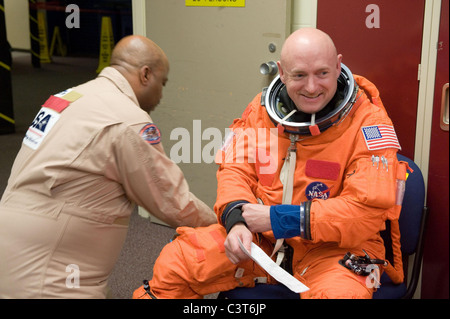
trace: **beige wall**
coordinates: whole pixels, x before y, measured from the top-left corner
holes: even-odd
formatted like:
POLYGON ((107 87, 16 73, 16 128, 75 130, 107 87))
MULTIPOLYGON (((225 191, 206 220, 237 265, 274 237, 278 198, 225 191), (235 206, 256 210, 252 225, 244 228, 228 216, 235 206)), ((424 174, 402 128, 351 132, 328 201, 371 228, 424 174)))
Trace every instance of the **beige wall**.
MULTIPOLYGON (((13 48, 30 50, 29 30, 28 7, 28 0, 4 0, 5 5, 7 33, 9 42, 13 48)), ((302 27, 316 27, 317 9, 317 0, 293 0, 292 19, 291 30, 294 31, 302 27)), ((135 30, 135 34, 143 34, 143 30, 145 30, 145 26, 142 25, 145 18, 140 16, 144 11, 142 7, 145 0, 132 0, 132 4, 134 9, 138 8, 133 15, 135 30)))
POLYGON ((28 0, 4 0, 5 10, 5 15, 7 34, 8 40, 11 46, 16 49, 21 49, 30 50, 29 28, 28 7, 28 0))
POLYGON ((291 27, 291 31, 294 31, 303 27, 316 27, 317 17, 317 0, 293 0, 292 5, 292 14, 291 27))

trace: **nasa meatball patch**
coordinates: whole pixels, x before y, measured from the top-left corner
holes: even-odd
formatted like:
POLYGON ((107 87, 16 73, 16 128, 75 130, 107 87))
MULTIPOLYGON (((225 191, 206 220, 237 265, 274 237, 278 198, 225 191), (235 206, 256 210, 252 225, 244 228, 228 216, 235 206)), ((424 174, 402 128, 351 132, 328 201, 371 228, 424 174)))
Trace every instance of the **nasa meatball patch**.
POLYGON ((151 123, 150 123, 148 124, 147 124, 142 128, 140 132, 140 136, 148 143, 152 145, 159 144, 161 141, 161 135, 159 130, 155 124, 151 123))
POLYGON ((321 182, 316 181, 309 184, 306 189, 305 194, 309 201, 315 198, 326 200, 329 196, 329 187, 325 184, 321 182))

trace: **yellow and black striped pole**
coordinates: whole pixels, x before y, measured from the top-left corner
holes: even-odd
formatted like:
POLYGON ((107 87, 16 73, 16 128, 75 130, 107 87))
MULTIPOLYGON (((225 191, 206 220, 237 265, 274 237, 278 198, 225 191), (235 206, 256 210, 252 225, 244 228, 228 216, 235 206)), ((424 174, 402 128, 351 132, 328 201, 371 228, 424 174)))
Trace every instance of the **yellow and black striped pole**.
POLYGON ((33 67, 38 68, 41 66, 40 61, 40 46, 39 29, 38 25, 37 6, 37 0, 29 0, 29 27, 30 33, 31 55, 31 59, 33 67))
POLYGON ((15 130, 15 124, 13 112, 12 90, 11 71, 12 60, 10 46, 7 40, 5 17, 4 1, 0 0, 0 134, 13 133, 15 130))

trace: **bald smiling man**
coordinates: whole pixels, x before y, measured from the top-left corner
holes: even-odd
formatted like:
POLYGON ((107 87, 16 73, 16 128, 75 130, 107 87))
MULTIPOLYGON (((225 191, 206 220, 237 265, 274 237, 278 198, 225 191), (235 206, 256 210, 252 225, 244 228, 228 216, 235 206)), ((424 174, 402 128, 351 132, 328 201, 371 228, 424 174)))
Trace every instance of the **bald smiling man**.
POLYGON ((104 69, 96 79, 51 96, 43 105, 27 132, 13 166, 7 187, 0 202, 0 298, 105 298, 107 281, 121 250, 127 233, 129 218, 136 205, 140 205, 157 217, 172 226, 206 226, 217 222, 215 213, 191 192, 181 170, 167 157, 161 144, 160 131, 148 113, 157 106, 162 96, 162 89, 168 79, 169 65, 166 55, 153 41, 141 36, 128 36, 119 41, 112 53, 111 66, 104 69))

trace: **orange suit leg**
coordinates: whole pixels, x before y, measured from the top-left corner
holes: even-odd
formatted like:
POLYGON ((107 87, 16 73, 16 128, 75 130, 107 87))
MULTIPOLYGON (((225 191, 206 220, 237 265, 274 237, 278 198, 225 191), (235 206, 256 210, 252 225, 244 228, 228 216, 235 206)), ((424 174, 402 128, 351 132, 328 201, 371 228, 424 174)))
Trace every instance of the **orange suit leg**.
POLYGON ((208 294, 229 290, 238 287, 254 287, 254 277, 266 277, 265 272, 251 260, 241 264, 235 265, 231 263, 225 253, 224 243, 226 236, 226 231, 221 225, 216 224, 206 227, 193 228, 185 227, 177 228, 178 237, 164 248, 155 263, 150 288, 153 294, 159 299, 199 299, 208 294), (237 268, 243 268, 244 272, 236 277, 237 268))
POLYGON ((314 260, 307 268, 304 266, 296 269, 296 274, 302 274, 301 277, 310 290, 301 294, 301 299, 371 299, 373 292, 373 283, 365 281, 370 277, 359 276, 341 265, 337 262, 344 257, 340 254, 338 255, 325 257, 314 260))

